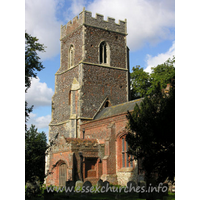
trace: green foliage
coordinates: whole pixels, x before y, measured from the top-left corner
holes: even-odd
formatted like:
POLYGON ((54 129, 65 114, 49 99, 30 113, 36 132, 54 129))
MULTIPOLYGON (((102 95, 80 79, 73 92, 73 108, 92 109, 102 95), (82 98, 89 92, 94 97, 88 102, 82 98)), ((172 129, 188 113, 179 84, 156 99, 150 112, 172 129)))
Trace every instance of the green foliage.
POLYGON ((41 62, 40 63, 40 58, 38 55, 38 51, 44 52, 44 45, 37 42, 39 40, 35 37, 33 37, 27 33, 25 33, 25 90, 26 92, 31 85, 31 81, 30 78, 34 77, 35 79, 37 75, 36 71, 40 71, 44 68, 41 62))
POLYGON ((175 61, 175 57, 171 58, 173 59, 168 59, 165 63, 161 64, 156 67, 152 68, 152 72, 150 75, 149 73, 144 71, 139 65, 135 67, 132 68, 133 73, 130 73, 130 90, 131 88, 130 95, 132 100, 139 98, 144 97, 148 95, 153 94, 156 89, 157 89, 159 85, 161 89, 166 88, 167 84, 172 84, 175 79, 175 66, 174 68, 175 61))
POLYGON ((150 86, 149 78, 150 78, 148 73, 143 70, 143 68, 140 68, 139 64, 138 66, 132 68, 132 72, 133 71, 130 75, 130 82, 131 94, 131 99, 136 99, 140 97, 142 97, 146 94, 148 89, 150 86))
POLYGON ((43 182, 45 174, 45 152, 47 148, 46 137, 45 133, 43 132, 38 132, 36 127, 33 125, 31 125, 30 129, 25 132, 25 177, 25 181, 27 182, 28 180, 31 181, 32 177, 37 176, 38 176, 41 182, 43 182))
POLYGON ((160 89, 166 88, 167 84, 175 84, 175 66, 174 68, 175 61, 175 57, 171 58, 173 59, 168 59, 165 63, 161 64, 156 67, 152 68, 152 72, 150 76, 150 87, 147 92, 147 95, 154 93, 154 92, 160 85, 160 89))
POLYGON ((159 178, 156 180, 159 182, 165 181, 167 178, 173 181, 175 173, 175 70, 173 66, 174 60, 169 60, 162 65, 159 65, 154 69, 150 79, 151 85, 146 94, 143 100, 140 105, 136 105, 133 112, 127 115, 128 120, 127 131, 128 129, 127 141, 130 147, 129 153, 133 154, 135 159, 141 159, 143 160, 142 164, 147 180, 151 179, 154 172, 157 173, 159 178), (170 91, 166 94, 163 92, 168 82, 170 85, 170 91))
POLYGON ((29 118, 29 113, 32 112, 33 106, 29 107, 28 108, 28 104, 26 100, 25 103, 25 132, 27 129, 26 121, 27 122, 29 118))
MULTIPOLYGON (((47 147, 46 140, 46 136, 44 132, 39 133, 33 124, 28 131, 26 123, 28 120, 30 112, 32 112, 33 106, 29 107, 27 102, 25 100, 25 170, 25 181, 27 185, 25 191, 26 197, 42 193, 39 190, 40 180, 42 183, 44 179, 45 169, 45 152, 47 147)), ((40 71, 44 68, 42 64, 38 55, 38 51, 44 52, 44 46, 36 41, 38 41, 37 37, 33 37, 27 33, 25 33, 25 93, 30 88, 31 84, 31 79, 32 77, 36 78, 37 74, 36 71, 40 71)))
MULTIPOLYGON (((44 48, 46 48, 41 44, 37 42, 39 40, 35 37, 32 37, 32 36, 25 32, 25 91, 26 93, 29 87, 30 89, 31 83, 31 79, 32 77, 36 78, 37 74, 36 71, 40 71, 44 68, 37 53, 38 53, 38 51, 44 52, 44 48)), ((25 130, 27 129, 26 122, 28 121, 29 115, 33 108, 33 106, 32 105, 29 109, 28 104, 25 100, 25 130)))

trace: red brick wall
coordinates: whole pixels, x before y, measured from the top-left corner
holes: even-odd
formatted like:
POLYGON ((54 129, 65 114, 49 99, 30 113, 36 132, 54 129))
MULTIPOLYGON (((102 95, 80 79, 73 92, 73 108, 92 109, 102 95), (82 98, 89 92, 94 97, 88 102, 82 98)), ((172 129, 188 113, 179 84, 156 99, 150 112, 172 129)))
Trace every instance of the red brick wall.
POLYGON ((97 158, 85 158, 85 177, 84 175, 85 178, 89 177, 93 177, 91 176, 95 177, 96 175, 96 171, 94 172, 95 171, 89 171, 91 170, 95 170, 95 165, 97 161, 97 158), (95 176, 94 174, 95 173, 95 176))
POLYGON ((118 115, 102 119, 96 120, 90 121, 92 122, 87 122, 81 125, 81 133, 80 135, 82 139, 82 133, 83 127, 85 130, 85 138, 96 139, 106 139, 109 135, 110 134, 108 125, 115 124, 115 136, 122 130, 124 129, 127 124, 126 113, 123 113, 118 115))
POLYGON ((81 125, 81 138, 82 136, 82 129, 85 128, 85 138, 97 139, 102 142, 105 143, 105 155, 109 155, 108 159, 103 161, 102 165, 103 169, 102 169, 104 173, 110 174, 114 174, 121 168, 122 164, 122 158, 121 153, 122 149, 122 145, 120 141, 120 138, 122 135, 126 125, 127 125, 126 113, 125 113, 118 115, 99 120, 95 120, 81 125))
POLYGON ((52 154, 50 162, 50 166, 49 170, 50 168, 50 172, 54 164, 55 165, 58 161, 58 163, 54 169, 53 168, 52 174, 47 177, 47 185, 59 185, 59 168, 60 164, 64 162, 67 166, 67 175, 66 180, 67 178, 66 182, 69 178, 70 180, 72 179, 72 175, 68 170, 71 166, 72 164, 70 159, 69 161, 69 154, 72 152, 64 152, 60 153, 56 153, 52 154))
POLYGON ((96 170, 92 169, 93 170, 88 170, 87 173, 87 177, 96 177, 96 170))

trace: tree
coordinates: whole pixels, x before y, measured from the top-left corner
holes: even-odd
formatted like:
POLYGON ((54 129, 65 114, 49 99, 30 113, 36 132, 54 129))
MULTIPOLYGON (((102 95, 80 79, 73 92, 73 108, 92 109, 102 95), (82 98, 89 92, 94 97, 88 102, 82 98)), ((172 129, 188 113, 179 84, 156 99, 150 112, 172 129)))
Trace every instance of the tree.
MULTIPOLYGON (((44 45, 37 42, 39 40, 35 37, 32 37, 32 36, 25 32, 25 93, 30 88, 31 84, 31 78, 37 78, 37 74, 36 71, 40 71, 44 68, 41 62, 40 63, 40 58, 38 55, 38 51, 40 52, 44 52, 44 45)), ((27 120, 28 122, 29 114, 33 108, 33 106, 32 105, 29 109, 28 104, 25 100, 25 130, 27 129, 26 124, 27 120)))
MULTIPOLYGON (((39 133, 34 125, 31 125, 30 129, 27 129, 26 123, 28 120, 30 112, 32 112, 33 106, 29 107, 28 108, 28 104, 25 100, 25 165, 26 169, 25 174, 25 181, 27 182, 28 180, 32 182, 32 177, 37 176, 39 177, 40 181, 43 181, 44 177, 45 163, 45 152, 47 147, 46 140, 46 136, 44 132, 39 133)), ((37 78, 37 71, 41 71, 44 67, 40 61, 40 57, 38 56, 38 52, 44 52, 44 45, 38 43, 38 39, 36 37, 32 37, 32 36, 25 32, 25 94, 31 85, 31 78, 37 78)))
POLYGON ((175 61, 175 57, 171 58, 173 59, 168 59, 167 61, 162 64, 161 64, 156 67, 152 68, 152 72, 150 75, 147 71, 146 73, 138 64, 137 66, 132 68, 133 73, 130 73, 130 84, 131 92, 130 90, 132 100, 139 98, 144 97, 151 94, 155 91, 159 84, 161 88, 166 88, 167 84, 171 84, 174 81, 175 77, 175 70, 174 65, 175 61))
POLYGON ((150 76, 150 86, 144 96, 144 98, 140 105, 136 105, 132 113, 128 112, 127 116, 128 122, 127 126, 128 134, 126 138, 129 145, 129 153, 134 155, 134 159, 142 159, 142 166, 145 172, 146 179, 148 185, 151 179, 156 177, 152 174, 157 174, 156 182, 162 182, 168 179, 173 181, 175 174, 175 74, 175 70, 174 66, 175 58, 171 59, 173 60, 169 60, 163 64, 158 66, 152 70, 153 72, 150 76), (165 90, 167 83, 170 83, 170 90, 165 94, 165 90))
POLYGON ((30 125, 32 126, 26 131, 25 136, 25 180, 26 182, 36 176, 39 177, 40 181, 43 182, 45 174, 45 152, 47 148, 46 137, 45 133, 43 132, 40 133, 34 125, 30 125))
POLYGON ((156 91, 159 85, 161 90, 166 88, 167 84, 174 85, 175 87, 175 69, 174 65, 175 63, 175 59, 174 55, 172 59, 169 58, 167 61, 162 64, 161 64, 156 67, 152 68, 152 72, 150 75, 150 86, 147 91, 147 95, 152 94, 156 91))
POLYGON ((134 99, 140 98, 145 96, 144 95, 148 92, 147 91, 150 86, 150 82, 149 81, 150 77, 148 73, 143 70, 143 68, 139 68, 141 67, 138 64, 137 66, 132 68, 133 73, 130 73, 130 85, 131 91, 130 93, 132 101, 134 99))
POLYGON ((27 33, 25 33, 25 91, 27 92, 28 89, 31 85, 31 79, 32 77, 37 78, 37 74, 36 71, 40 71, 44 68, 41 62, 40 63, 40 58, 38 55, 38 51, 44 52, 44 45, 37 42, 39 40, 35 37, 33 37, 27 33))

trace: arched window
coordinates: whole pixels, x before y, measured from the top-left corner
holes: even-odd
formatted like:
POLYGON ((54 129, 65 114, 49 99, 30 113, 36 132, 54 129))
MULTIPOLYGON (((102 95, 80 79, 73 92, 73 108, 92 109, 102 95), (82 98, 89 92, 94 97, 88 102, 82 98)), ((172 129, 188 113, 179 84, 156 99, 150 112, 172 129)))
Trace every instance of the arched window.
POLYGON ((71 45, 69 51, 69 68, 73 67, 74 65, 74 47, 75 46, 71 45))
POLYGON ((100 64, 109 64, 109 57, 110 55, 109 48, 108 44, 104 41, 100 43, 99 50, 99 55, 100 53, 99 58, 100 64))
POLYGON ((133 156, 128 154, 128 144, 125 138, 126 138, 126 135, 121 138, 122 152, 121 151, 122 159, 122 166, 120 167, 133 167, 133 156))

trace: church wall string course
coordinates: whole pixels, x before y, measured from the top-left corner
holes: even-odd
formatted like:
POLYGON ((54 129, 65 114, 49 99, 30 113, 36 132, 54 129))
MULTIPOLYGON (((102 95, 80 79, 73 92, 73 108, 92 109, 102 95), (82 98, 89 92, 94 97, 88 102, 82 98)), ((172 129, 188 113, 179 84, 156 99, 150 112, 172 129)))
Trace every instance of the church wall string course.
POLYGON ((125 140, 126 133, 125 129, 127 122, 126 116, 127 110, 132 111, 135 104, 142 100, 129 101, 129 50, 126 43, 127 29, 127 21, 121 21, 117 24, 113 18, 109 18, 105 21, 103 15, 97 14, 95 18, 92 17, 92 13, 84 10, 65 26, 61 26, 61 54, 60 67, 55 75, 55 92, 52 98, 52 119, 49 125, 49 141, 54 143, 50 150, 46 160, 46 170, 49 174, 46 179, 46 185, 64 186, 66 181, 89 180, 95 185, 99 179, 106 180, 113 184, 125 185, 128 181, 133 180, 137 183, 138 174, 137 161, 132 161, 132 156, 127 154, 128 146, 125 140))

